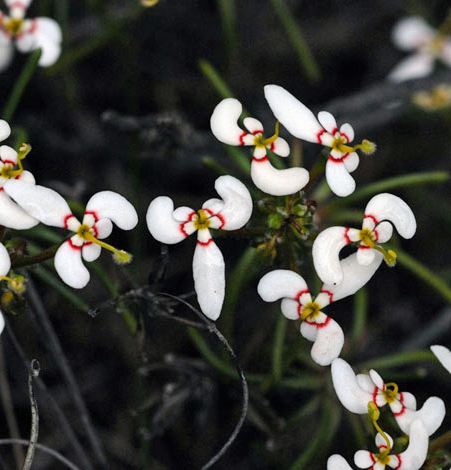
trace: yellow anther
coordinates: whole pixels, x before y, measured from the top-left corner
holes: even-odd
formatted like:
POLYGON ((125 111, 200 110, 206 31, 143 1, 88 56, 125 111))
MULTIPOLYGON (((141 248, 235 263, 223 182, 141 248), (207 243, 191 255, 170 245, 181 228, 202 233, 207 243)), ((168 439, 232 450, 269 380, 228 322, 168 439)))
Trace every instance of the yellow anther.
POLYGON ((261 135, 255 137, 254 140, 254 144, 256 147, 265 148, 275 142, 279 136, 279 121, 277 121, 275 127, 275 134, 267 139, 263 139, 261 135))
POLYGON ((0 280, 2 280, 7 281, 8 285, 8 288, 12 291, 19 294, 24 292, 25 290, 25 280, 24 276, 20 275, 15 275, 11 277, 5 276, 0 276, 0 280))
POLYGON ((193 222, 196 229, 199 230, 208 229, 211 223, 209 217, 209 216, 205 210, 201 209, 197 212, 197 215, 193 218, 193 222))
POLYGON ((14 298, 14 294, 9 290, 5 292, 4 292, 1 298, 1 304, 6 307, 8 305, 12 302, 14 298))
POLYGON ((15 36, 21 32, 24 22, 24 20, 20 18, 11 18, 3 22, 3 24, 6 30, 13 36, 15 36))
POLYGON ((375 403, 371 401, 367 405, 369 417, 373 424, 376 429, 386 442, 386 449, 380 453, 376 455, 378 461, 386 465, 390 459, 388 455, 391 449, 390 441, 388 437, 377 423, 380 417, 380 412, 375 403))
POLYGON ((359 231, 359 236, 361 243, 382 253, 385 261, 387 265, 391 267, 395 266, 397 259, 397 254, 392 250, 386 250, 380 246, 374 243, 374 239, 375 235, 371 230, 367 229, 363 229, 359 231))
POLYGON ((367 154, 371 154, 375 152, 376 150, 376 144, 366 139, 362 140, 361 144, 355 146, 354 148, 355 150, 360 149, 363 153, 367 154))
POLYGON ((319 315, 321 309, 319 304, 315 302, 309 302, 302 308, 301 315, 301 319, 304 320, 308 318, 313 318, 319 315))
POLYGON ((397 399, 398 391, 398 385, 395 383, 387 383, 384 390, 382 390, 382 393, 388 403, 392 403, 393 402, 397 399))
POLYGON ((16 170, 13 170, 13 165, 4 165, 0 171, 0 175, 5 178, 8 179, 14 178, 20 175, 24 171, 23 167, 22 160, 25 159, 28 154, 31 150, 31 146, 29 144, 23 143, 20 148, 17 157, 17 166, 20 167, 16 170))
POLYGON ((113 254, 113 260, 119 264, 129 264, 132 260, 133 256, 129 253, 123 250, 116 250, 113 254))

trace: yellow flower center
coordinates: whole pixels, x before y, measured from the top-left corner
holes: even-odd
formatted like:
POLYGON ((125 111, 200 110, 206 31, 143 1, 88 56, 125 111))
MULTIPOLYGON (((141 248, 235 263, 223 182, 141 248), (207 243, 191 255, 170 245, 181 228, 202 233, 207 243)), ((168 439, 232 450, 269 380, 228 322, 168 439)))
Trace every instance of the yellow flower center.
POLYGON ((306 320, 307 318, 312 319, 317 316, 319 315, 321 309, 318 303, 314 302, 308 302, 302 309, 301 314, 301 318, 302 320, 306 320))
POLYGON ((22 30, 24 22, 24 20, 19 18, 11 18, 7 20, 3 22, 3 24, 6 30, 13 36, 15 36, 19 34, 22 30))
POLYGON ((432 54, 437 55, 441 53, 445 44, 445 37, 439 34, 430 42, 427 46, 432 54))
POLYGON ((385 449, 385 450, 377 454, 374 454, 374 457, 375 455, 377 461, 383 465, 388 465, 391 459, 391 456, 387 454, 390 452, 390 449, 385 449))
POLYGON ((359 232, 359 236, 361 243, 372 248, 376 247, 375 246, 374 241, 375 235, 372 230, 366 229, 361 229, 359 232))
POLYGON ((396 383, 387 383, 386 386, 385 390, 382 390, 381 392, 389 404, 397 400, 398 391, 398 387, 396 383))
POLYGON ((24 276, 20 275, 16 275, 12 274, 11 277, 5 276, 0 276, 0 280, 2 280, 7 281, 8 287, 10 290, 14 292, 19 294, 24 292, 25 290, 25 280, 24 276))
POLYGON ((275 142, 279 136, 279 121, 276 122, 275 130, 275 134, 267 139, 263 139, 263 135, 261 134, 256 135, 254 139, 254 145, 259 148, 265 148, 275 142))
POLYGON ((361 229, 359 232, 359 236, 361 243, 382 253, 384 257, 384 259, 388 266, 392 267, 396 264, 397 258, 397 254, 392 250, 386 250, 380 246, 375 244, 374 241, 375 236, 374 232, 368 229, 361 229))
POLYGON ((16 177, 23 173, 24 169, 23 170, 22 160, 25 159, 28 154, 31 150, 31 145, 23 143, 19 150, 17 157, 17 163, 18 169, 14 170, 12 164, 6 164, 1 168, 0 172, 0 176, 6 179, 11 179, 16 177))
POLYGON ((209 219, 209 217, 206 211, 202 209, 201 208, 193 218, 193 222, 196 229, 199 230, 207 229, 209 228, 211 223, 209 219))
POLYGON ((353 151, 353 148, 350 147, 345 145, 347 141, 345 137, 338 134, 338 136, 334 138, 334 139, 331 146, 332 149, 338 151, 342 153, 347 153, 345 152, 353 151))

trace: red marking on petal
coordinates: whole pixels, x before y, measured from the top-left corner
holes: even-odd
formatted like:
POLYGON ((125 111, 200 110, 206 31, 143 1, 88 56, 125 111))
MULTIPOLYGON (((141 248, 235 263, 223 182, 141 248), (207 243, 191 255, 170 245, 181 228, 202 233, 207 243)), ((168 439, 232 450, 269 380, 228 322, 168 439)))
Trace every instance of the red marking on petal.
POLYGON ((254 136, 258 134, 263 134, 263 130, 256 130, 251 133, 254 135, 254 136))
POLYGON ((334 157, 330 154, 329 155, 328 161, 333 161, 335 163, 341 163, 349 156, 349 152, 338 158, 334 157))
POLYGON ((322 144, 321 136, 326 132, 324 129, 321 129, 317 134, 316 136, 317 138, 318 143, 322 144))
POLYGON ((270 148, 271 151, 274 151, 275 147, 275 142, 272 142, 269 148, 270 148))
POLYGON ((82 248, 82 246, 78 246, 73 243, 71 239, 67 240, 71 248, 75 250, 80 251, 82 248))
POLYGON ((375 235, 375 240, 373 241, 377 242, 379 239, 379 235, 377 230, 373 230, 373 232, 375 235))
POLYGON ((4 189, 2 186, 0 189, 0 192, 5 190, 4 189))
POLYGON ((358 249, 369 249, 372 248, 366 245, 360 244, 358 249))
POLYGON ((374 222, 376 226, 379 222, 375 216, 370 214, 366 214, 364 215, 364 219, 367 218, 371 218, 374 222))
POLYGON ((345 137, 345 138, 348 144, 350 141, 350 140, 348 136, 344 133, 341 132, 340 135, 344 137, 345 137))
POLYGON ((377 400, 378 391, 379 391, 378 387, 376 386, 375 386, 372 397, 372 399, 377 408, 379 408, 379 407, 376 400, 377 400))
POLYGON ((4 159, 0 160, 6 165, 7 164, 9 164, 13 166, 13 167, 16 166, 17 163, 11 160, 2 160, 4 159))
POLYGON ((405 413, 406 407, 403 405, 405 404, 402 404, 402 408, 399 412, 395 413, 392 414, 396 417, 398 417, 405 413))
POLYGON ((96 212, 94 211, 85 211, 85 215, 93 215, 93 216, 95 220, 95 222, 98 222, 99 218, 96 212))
POLYGON ((199 245, 203 246, 207 246, 214 241, 213 240, 211 237, 208 241, 204 242, 198 240, 197 243, 199 245))
POLYGON ((331 132, 332 136, 333 135, 338 132, 338 128, 336 126, 331 132))
POLYGON ((307 320, 303 320, 308 324, 316 326, 317 329, 320 329, 326 327, 332 319, 331 317, 327 317, 326 321, 324 323, 320 323, 312 322, 307 320))
POLYGON ((330 303, 334 302, 333 301, 333 293, 327 290, 321 290, 320 293, 326 293, 329 297, 330 303))
POLYGON ((396 470, 400 468, 402 464, 402 460, 400 454, 396 454, 396 456, 398 459, 398 463, 397 467, 394 468, 394 470, 396 470))
POLYGON ((72 213, 70 214, 69 214, 65 216, 63 221, 64 227, 64 228, 68 229, 68 223, 67 223, 70 218, 74 217, 72 213))
POLYGON ((349 228, 345 228, 344 236, 347 244, 350 244, 351 242, 350 237, 349 239, 348 233, 350 229, 349 228))
POLYGON ((215 216, 219 218, 221 222, 219 229, 222 229, 224 226, 226 222, 224 216, 219 213, 215 214, 214 212, 209 209, 203 209, 210 214, 210 216, 214 217, 215 216))
POLYGON ((309 289, 308 288, 303 290, 302 290, 297 293, 294 299, 295 300, 299 302, 300 297, 304 294, 309 293, 309 289))
POLYGON ((376 459, 374 457, 373 453, 370 453, 370 457, 374 465, 376 463, 376 459))
POLYGON ((259 162, 269 161, 269 159, 267 155, 266 155, 261 158, 253 157, 252 161, 259 162))
POLYGON ((180 229, 180 230, 185 237, 188 237, 189 236, 186 231, 185 232, 184 226, 186 222, 179 225, 180 229))
POLYGON ((20 33, 16 35, 16 38, 20 38, 24 36, 25 35, 30 35, 35 33, 37 29, 37 21, 34 19, 32 22, 30 29, 26 31, 20 33))
POLYGON ((245 131, 243 131, 243 132, 239 137, 239 143, 240 141, 239 145, 242 146, 246 145, 245 144, 243 140, 243 138, 247 135, 249 134, 245 131))
POLYGON ((14 2, 8 6, 10 10, 14 8, 20 8, 24 10, 26 10, 26 7, 24 3, 18 0, 19 1, 14 2))

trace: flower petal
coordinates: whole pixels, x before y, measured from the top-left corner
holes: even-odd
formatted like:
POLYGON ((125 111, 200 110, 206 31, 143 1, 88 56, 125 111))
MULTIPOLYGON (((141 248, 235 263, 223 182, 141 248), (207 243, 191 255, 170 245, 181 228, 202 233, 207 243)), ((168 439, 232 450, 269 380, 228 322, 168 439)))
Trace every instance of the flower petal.
POLYGON ((357 254, 357 261, 359 265, 366 266, 370 264, 371 264, 374 259, 376 250, 361 244, 358 249, 357 254))
POLYGON ((368 265, 359 265, 357 258, 357 253, 352 254, 340 261, 343 277, 342 282, 338 285, 334 285, 324 284, 321 290, 327 292, 332 295, 332 301, 334 302, 353 294, 366 284, 372 277, 382 262, 384 256, 380 253, 375 251, 375 256, 373 262, 368 265))
POLYGON ((409 439, 409 445, 405 451, 398 455, 398 458, 401 464, 397 468, 401 470, 419 470, 422 466, 426 459, 428 450, 429 442, 428 433, 421 420, 416 420, 411 424, 409 439))
POLYGON ((407 17, 400 20, 393 29, 392 34, 392 40, 396 47, 402 50, 408 51, 418 49, 425 45, 429 42, 433 40, 437 32, 425 22, 423 18, 419 17, 407 17))
POLYGON ((365 216, 368 217, 370 215, 376 218, 378 222, 385 220, 389 221, 394 225, 398 232, 403 238, 408 239, 412 238, 416 231, 416 226, 417 228, 415 217, 411 209, 401 198, 389 193, 382 193, 373 197, 368 203, 365 210, 365 216))
POLYGON ((101 239, 107 238, 111 233, 113 229, 113 225, 110 219, 104 218, 95 223, 94 228, 96 231, 96 238, 101 239))
POLYGON ((5 246, 1 243, 0 244, 0 275, 2 276, 6 276, 10 270, 11 266, 11 263, 9 254, 5 246))
POLYGON ((433 68, 434 58, 431 54, 425 53, 417 53, 406 58, 401 61, 392 69, 387 78, 391 81, 397 83, 408 80, 424 77, 431 74, 433 68))
POLYGON ((183 230, 183 224, 173 218, 174 206, 173 202, 169 197, 161 196, 156 198, 151 202, 147 211, 146 218, 148 228, 153 237, 162 243, 171 244, 177 244, 188 236, 183 230))
POLYGON ((341 135, 347 138, 347 141, 348 143, 353 141, 355 136, 353 127, 348 123, 344 123, 340 128, 340 130, 339 130, 341 135))
POLYGON ((88 202, 86 206, 86 212, 94 212, 98 220, 106 218, 109 219, 119 227, 124 230, 131 230, 138 224, 138 216, 136 211, 132 204, 124 197, 116 192, 108 191, 102 191, 93 195, 88 202))
POLYGON ((277 155, 282 157, 286 157, 288 156, 290 152, 290 148, 288 142, 284 139, 280 137, 279 137, 271 144, 270 149, 272 151, 277 155))
POLYGON ((29 184, 35 184, 35 179, 32 173, 26 170, 24 170, 21 174, 16 177, 16 180, 19 180, 25 182, 29 184))
POLYGON ((337 226, 324 229, 316 238, 313 244, 312 253, 315 269, 318 275, 323 282, 329 285, 337 285, 341 283, 343 279, 342 267, 340 263, 339 254, 342 248, 351 242, 348 236, 348 228, 337 226))
POLYGON ((316 338, 311 350, 311 358, 318 364, 324 366, 330 365, 334 359, 338 358, 342 349, 344 342, 344 335, 342 330, 338 323, 330 317, 327 318, 326 322, 322 324, 316 324, 317 333, 316 338))
POLYGON ((294 136, 307 141, 317 143, 321 143, 320 136, 324 131, 312 112, 303 104, 290 93, 283 88, 277 85, 265 85, 264 90, 265 96, 272 111, 281 124, 294 136))
MULTIPOLYGON (((376 446, 379 448, 382 447, 386 447, 386 441, 383 436, 379 433, 377 433, 375 439, 376 446)), ((393 445, 393 438, 387 433, 385 433, 390 443, 390 446, 392 449, 393 445)))
MULTIPOLYGON (((11 129, 8 123, 4 120, 0 119, 0 141, 2 141, 9 137, 9 136, 11 133, 11 129)), ((1 58, 0 61, 1 63, 1 58)))
MULTIPOLYGON (((300 326, 300 332, 303 337, 312 342, 314 342, 317 338, 318 330, 315 324, 304 321, 303 321, 300 326)), ((290 300, 288 299, 284 299, 283 298, 282 303, 286 300, 290 300)))
POLYGON ((80 247, 76 247, 70 243, 70 239, 61 245, 56 252, 54 262, 56 271, 64 282, 71 287, 78 289, 85 287, 89 281, 90 277, 89 271, 87 269, 84 265, 81 258, 81 251, 80 247))
MULTIPOLYGON (((11 200, 8 194, 4 191, 0 191, 0 225, 17 230, 27 229, 33 227, 39 223, 39 221, 27 214, 21 207, 11 200)), ((23 184, 29 184, 28 182, 23 184)))
POLYGON ((233 145, 243 145, 242 137, 247 133, 240 128, 237 123, 242 111, 242 106, 240 102, 233 98, 228 98, 221 101, 215 108, 211 117, 210 122, 211 130, 214 136, 220 141, 226 144, 233 145))
POLYGON ((440 57, 441 61, 449 67, 451 67, 451 40, 444 40, 444 42, 440 53, 440 57))
POLYGON ((341 358, 337 358, 332 363, 331 371, 334 388, 340 401, 346 409, 354 413, 363 414, 367 414, 367 406, 368 402, 372 401, 372 394, 367 392, 360 387, 357 381, 356 376, 350 365, 341 358))
POLYGON ((260 280, 257 287, 257 290, 262 299, 266 302, 272 302, 282 298, 295 299, 300 292, 309 290, 303 277, 293 271, 287 270, 278 270, 274 270, 264 275, 260 280))
POLYGON ((243 119, 243 124, 249 132, 253 134, 256 133, 263 133, 263 127, 262 123, 258 120, 254 118, 250 117, 247 117, 243 119))
POLYGON ((198 241, 195 251, 193 261, 193 275, 196 293, 199 304, 202 311, 207 317, 214 321, 220 316, 221 310, 223 303, 225 291, 225 266, 223 257, 221 251, 210 237, 210 241, 202 242, 198 241))
MULTIPOLYGON (((3 146, 0 146, 0 156, 1 160, 5 163, 9 163, 13 165, 17 165, 17 161, 18 153, 14 149, 9 146, 5 145, 1 145, 3 146)), ((5 122, 6 124, 6 121, 2 121, 5 122)), ((9 129, 9 124, 8 127, 9 129)))
POLYGON ((327 470, 352 470, 352 468, 348 463, 342 456, 338 454, 334 454, 328 458, 327 465, 327 470))
POLYGON ((357 467, 364 469, 371 467, 374 463, 374 458, 372 458, 372 454, 368 451, 364 450, 358 450, 354 455, 354 462, 357 467))
POLYGON ((343 161, 344 164, 347 171, 351 173, 357 169, 360 161, 358 154, 356 152, 352 152, 348 154, 348 155, 343 161))
POLYGON ((322 127, 331 134, 335 134, 336 131, 337 133, 337 124, 335 119, 333 115, 329 112, 325 111, 322 111, 318 113, 318 120, 322 127))
POLYGON ((415 411, 417 407, 416 400, 416 399, 413 394, 412 394, 408 392, 402 392, 401 395, 401 403, 408 408, 415 411))
POLYGON ((375 386, 375 385, 371 378, 368 374, 356 374, 356 379, 360 387, 367 392, 372 393, 374 392, 375 386))
POLYGON ((3 331, 5 326, 5 322, 4 317, 1 311, 0 312, 0 335, 3 331))
POLYGON ((329 158, 326 164, 326 179, 329 186, 332 192, 338 196, 345 197, 353 193, 355 189, 356 185, 354 178, 350 175, 348 170, 345 165, 344 162, 329 158))
POLYGON ((384 243, 390 240, 393 232, 393 226, 388 221, 384 221, 380 223, 379 223, 374 230, 374 232, 376 236, 375 242, 378 243, 384 243))
POLYGON ((434 345, 430 347, 430 348, 433 353, 437 358, 446 370, 451 373, 451 351, 447 348, 445 346, 439 345, 434 345))
MULTIPOLYGON (((84 244, 82 248, 82 256, 85 261, 90 262, 94 261, 100 256, 101 252, 101 247, 96 244, 92 243, 90 244, 84 244)), ((103 219, 106 220, 108 219, 103 219)))
POLYGON ((215 189, 224 201, 224 205, 220 212, 217 214, 223 221, 223 225, 221 228, 225 230, 234 230, 243 227, 251 217, 253 205, 251 196, 246 186, 237 179, 229 175, 224 175, 216 179, 215 184, 215 189))
POLYGON ((281 304, 281 311, 284 316, 288 319, 291 320, 295 320, 299 319, 299 302, 290 298, 283 298, 281 304))
POLYGON ((372 368, 369 372, 370 377, 375 385, 375 386, 381 390, 384 388, 384 381, 378 372, 373 369, 372 368))
POLYGON ((259 189, 268 194, 276 196, 290 195, 304 188, 307 184, 309 180, 309 172, 303 168, 276 169, 267 158, 263 160, 253 160, 251 166, 251 176, 254 183, 259 189))
POLYGON ((429 397, 420 410, 415 411, 407 408, 403 408, 402 412, 396 415, 395 418, 399 426, 404 433, 410 434, 411 425, 415 420, 420 419, 425 427, 428 435, 431 435, 439 428, 443 421, 446 412, 443 400, 437 397, 429 397))

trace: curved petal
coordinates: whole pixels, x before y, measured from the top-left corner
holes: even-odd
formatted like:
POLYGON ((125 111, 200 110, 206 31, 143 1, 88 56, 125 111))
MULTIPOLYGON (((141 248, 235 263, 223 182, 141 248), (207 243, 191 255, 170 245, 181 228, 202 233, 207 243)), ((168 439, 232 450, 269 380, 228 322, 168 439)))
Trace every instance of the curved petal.
POLYGON ((318 120, 322 127, 331 134, 336 134, 334 133, 338 130, 336 121, 333 115, 329 112, 325 111, 322 111, 318 113, 318 120))
POLYGON ((107 238, 111 233, 113 229, 113 225, 110 219, 104 218, 95 223, 94 228, 96 232, 96 238, 101 239, 107 238))
POLYGON ((263 127, 262 123, 258 120, 254 118, 250 117, 247 117, 243 119, 243 124, 249 132, 253 134, 256 133, 263 133, 263 127))
POLYGON ((100 256, 101 252, 101 247, 96 244, 92 243, 90 244, 84 244, 82 248, 82 256, 85 261, 90 262, 94 261, 100 256))
POLYGON ((393 224, 401 236, 406 239, 412 238, 416 231, 417 226, 415 217, 409 206, 399 197, 389 193, 382 193, 373 197, 368 203, 365 210, 365 216, 372 215, 380 222, 384 220, 387 220, 393 224))
POLYGON ((408 17, 400 20, 393 29, 392 34, 392 40, 396 47, 402 50, 408 51, 418 49, 434 39, 435 34, 436 36, 436 31, 426 23, 424 19, 420 17, 408 17))
MULTIPOLYGON (((300 332, 303 337, 312 342, 316 340, 318 332, 318 330, 315 324, 304 321, 303 321, 300 326, 300 332)), ((285 299, 281 302, 283 302, 289 299, 285 299)))
POLYGON ((421 420, 415 420, 411 426, 409 438, 409 445, 405 451, 398 455, 398 458, 401 464, 398 468, 402 470, 419 470, 422 466, 426 459, 428 450, 429 442, 428 434, 421 420))
MULTIPOLYGON (((39 221, 27 214, 21 207, 11 200, 11 199, 5 191, 0 191, 0 225, 17 230, 27 229, 33 227, 39 223, 39 221)), ((29 184, 28 182, 23 184, 29 184)))
POLYGON ((412 394, 408 392, 403 392, 399 395, 401 395, 400 400, 403 405, 410 409, 415 411, 417 407, 416 400, 416 399, 413 394, 412 394))
POLYGON ((434 345, 430 347, 430 348, 433 353, 437 358, 446 370, 451 373, 451 351, 447 348, 445 346, 439 345, 434 345))
POLYGON ((326 164, 326 179, 329 186, 332 192, 338 196, 345 197, 353 193, 355 189, 356 185, 353 177, 349 173, 343 161, 338 161, 334 159, 329 158, 326 164))
POLYGON ((356 379, 360 387, 364 390, 369 393, 373 393, 375 388, 375 385, 371 378, 368 374, 356 374, 356 379))
POLYGON ((357 467, 364 469, 368 468, 373 466, 374 462, 374 458, 372 458, 372 454, 368 451, 364 450, 358 450, 354 455, 354 462, 357 467))
MULTIPOLYGON (((11 62, 14 55, 14 48, 13 44, 9 38, 7 39, 9 40, 2 42, 4 41, 0 41, 0 72, 2 72, 8 68, 11 62)), ((0 139, 0 140, 4 140, 5 139, 0 139)), ((1 36, 1 31, 0 34, 1 36)))
POLYGON ((347 171, 351 173, 357 169, 360 161, 358 154, 356 152, 352 152, 348 154, 348 155, 343 161, 344 164, 347 171))
MULTIPOLYGON (((5 145, 1 145, 3 146, 0 146, 0 156, 1 160, 5 163, 9 163, 13 166, 17 164, 17 160, 18 154, 14 149, 9 146, 5 145)), ((2 121, 5 122, 6 124, 6 121, 2 121)), ((9 124, 8 127, 9 129, 9 124)))
POLYGON ((365 266, 371 264, 374 259, 376 250, 361 244, 358 249, 357 254, 357 260, 358 264, 365 266))
POLYGON ((1 311, 0 312, 0 335, 3 331, 5 326, 5 322, 4 317, 1 311))
POLYGON ((375 385, 375 386, 381 390, 384 388, 384 381, 378 372, 373 369, 372 368, 369 372, 370 377, 375 385))
POLYGON ((338 454, 334 454, 328 458, 327 465, 327 470, 352 470, 352 468, 348 463, 342 456, 338 454))
POLYGON ((259 160, 260 161, 253 160, 251 166, 251 178, 256 186, 265 193, 277 196, 289 195, 301 190, 306 186, 309 180, 309 172, 303 168, 294 168, 282 169, 280 170, 273 167, 269 159, 259 160))
POLYGON ((433 68, 434 58, 430 53, 418 53, 405 58, 396 65, 389 74, 387 78, 391 81, 397 83, 408 80, 424 77, 431 74, 433 68))
POLYGON ((421 420, 428 434, 431 435, 439 428, 443 421, 446 412, 443 400, 437 397, 430 397, 424 404, 422 408, 416 411, 404 407, 400 413, 395 414, 395 418, 401 430, 405 433, 410 435, 411 424, 416 420, 421 420))
POLYGON ((277 155, 282 157, 286 157, 288 156, 290 152, 290 148, 288 142, 284 139, 280 137, 279 137, 271 144, 270 149, 272 151, 277 155))
POLYGON ((170 244, 174 244, 178 243, 188 236, 183 230, 183 224, 173 218, 174 206, 173 202, 169 197, 161 196, 156 198, 151 202, 147 211, 146 218, 148 228, 151 234, 154 238, 162 243, 170 244))
POLYGON ((357 257, 357 253, 354 253, 345 258, 340 262, 343 275, 342 282, 338 285, 334 285, 324 284, 321 290, 327 292, 332 295, 331 301, 337 301, 350 295, 352 295, 365 285, 372 277, 382 262, 384 256, 380 253, 375 251, 375 257, 371 264, 365 266, 358 263, 357 257))
POLYGON ((24 170, 21 174, 16 177, 16 180, 19 180, 25 182, 29 184, 35 184, 35 179, 32 173, 26 170, 24 170))
POLYGON ((5 246, 1 243, 0 244, 0 275, 2 276, 6 276, 10 270, 11 266, 11 263, 9 254, 5 246))
POLYGON ((94 213, 98 220, 106 218, 109 219, 119 227, 124 230, 131 230, 138 224, 138 216, 136 211, 132 204, 124 197, 116 192, 108 191, 102 191, 93 195, 88 202, 86 206, 86 212, 94 213))
POLYGON ((338 323, 330 317, 327 317, 326 323, 320 324, 316 324, 317 334, 314 344, 311 350, 311 356, 314 361, 320 365, 325 366, 330 365, 334 359, 338 358, 342 349, 344 342, 344 335, 342 330, 338 323))
POLYGON ((56 271, 64 282, 71 287, 78 289, 85 287, 89 281, 90 277, 89 271, 87 269, 84 265, 81 258, 81 251, 80 247, 76 247, 70 243, 70 239, 69 241, 64 242, 56 252, 54 262, 56 271))
POLYGON ((9 136, 11 133, 11 129, 7 121, 0 119, 0 141, 2 141, 9 137, 9 136))
POLYGON ((315 269, 318 275, 323 282, 329 285, 337 285, 341 283, 343 279, 343 274, 342 267, 340 263, 339 254, 342 248, 351 242, 347 235, 348 229, 344 227, 337 226, 330 227, 322 231, 316 238, 313 244, 312 253, 315 269))
POLYGON ((295 320, 299 319, 299 302, 290 298, 283 298, 281 304, 281 309, 282 313, 287 319, 291 320, 295 320))
POLYGON ((257 287, 257 290, 262 299, 267 302, 272 302, 282 298, 295 299, 300 292, 309 290, 304 279, 298 274, 293 271, 287 270, 274 270, 264 275, 260 280, 257 287))
POLYGON ((317 143, 321 143, 320 136, 324 131, 312 112, 303 104, 290 93, 283 88, 277 85, 265 85, 264 90, 265 96, 268 103, 275 116, 284 127, 294 136, 307 141, 317 143))
POLYGON ((228 98, 221 101, 215 108, 211 117, 210 122, 211 130, 214 136, 220 141, 226 144, 233 145, 243 145, 242 137, 247 133, 240 128, 237 123, 242 111, 242 106, 240 102, 233 98, 228 98))
POLYGON ((216 179, 215 184, 215 189, 224 201, 224 205, 220 212, 217 214, 223 222, 223 226, 221 228, 225 230, 234 230, 243 227, 251 217, 253 205, 251 196, 246 186, 237 179, 229 175, 224 175, 216 179))
POLYGON ((348 143, 353 141, 355 136, 353 127, 348 123, 346 123, 341 126, 339 131, 342 136, 346 137, 348 143))
POLYGON ((214 321, 220 316, 225 292, 225 266, 223 257, 221 251, 210 237, 209 241, 203 242, 198 241, 195 251, 193 261, 193 275, 196 293, 199 304, 202 311, 207 317, 214 321))
POLYGON ((393 226, 388 221, 384 221, 380 223, 379 223, 374 230, 373 230, 376 236, 375 242, 378 243, 384 243, 390 240, 392 236, 393 230, 393 226))
POLYGON ((367 406, 368 402, 372 401, 372 394, 367 392, 360 387, 357 381, 356 376, 350 365, 341 358, 337 358, 332 363, 331 371, 334 388, 340 401, 346 409, 354 413, 363 414, 367 414, 367 406))
MULTIPOLYGON (((213 214, 217 214, 218 213, 223 209, 224 205, 224 201, 221 200, 217 198, 212 198, 208 200, 202 205, 203 210, 204 209, 205 209, 213 214)), ((176 216, 176 214, 181 208, 174 210, 174 218, 181 221, 186 221, 188 218, 190 214, 189 214, 188 210, 184 211, 184 215, 183 220, 176 216)), ((190 208, 185 208, 188 209, 190 208)), ((180 216, 182 215, 181 213, 180 216)))

